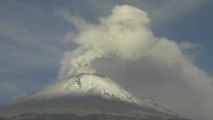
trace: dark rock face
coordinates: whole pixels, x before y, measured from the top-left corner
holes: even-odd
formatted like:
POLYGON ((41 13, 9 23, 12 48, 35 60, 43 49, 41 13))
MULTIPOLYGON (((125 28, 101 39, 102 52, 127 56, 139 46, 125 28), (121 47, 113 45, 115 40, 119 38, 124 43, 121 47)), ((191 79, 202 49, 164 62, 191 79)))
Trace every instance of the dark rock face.
POLYGON ((0 110, 1 115, 0 116, 3 115, 0 119, 1 120, 184 120, 186 119, 182 119, 175 116, 171 116, 167 114, 148 108, 144 108, 131 104, 119 101, 114 101, 108 100, 94 96, 86 96, 88 97, 76 98, 78 99, 68 98, 61 98, 42 101, 26 101, 23 103, 18 103, 7 106, 4 109, 0 110))
POLYGON ((163 118, 158 116, 154 116, 148 115, 142 117, 136 116, 121 115, 111 114, 94 114, 82 116, 73 114, 61 114, 51 113, 53 114, 48 113, 44 114, 32 113, 26 113, 17 116, 13 116, 5 118, 0 118, 0 120, 186 120, 188 119, 174 118, 163 118))
POLYGON ((61 97, 52 99, 40 100, 32 100, 21 102, 20 102, 3 107, 5 108, 0 109, 0 116, 21 114, 28 112, 57 112, 70 111, 79 112, 79 111, 88 114, 96 112, 109 113, 124 113, 134 111, 151 113, 158 114, 165 114, 150 108, 147 108, 124 102, 120 101, 110 100, 105 99, 98 96, 87 96, 75 98, 65 96, 67 97, 61 97))

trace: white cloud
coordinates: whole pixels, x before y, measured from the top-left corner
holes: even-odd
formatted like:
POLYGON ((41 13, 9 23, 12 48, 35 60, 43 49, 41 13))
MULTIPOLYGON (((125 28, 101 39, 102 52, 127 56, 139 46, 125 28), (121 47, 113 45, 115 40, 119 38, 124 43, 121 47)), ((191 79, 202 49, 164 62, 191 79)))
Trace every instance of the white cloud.
MULTIPOLYGON (((73 57, 77 57, 67 61, 64 65, 68 67, 65 68, 70 70, 69 74, 64 78, 68 77, 75 72, 94 72, 90 65, 91 65, 92 61, 98 58, 104 58, 109 56, 114 55, 127 59, 137 59, 144 55, 140 52, 144 51, 153 44, 155 40, 152 33, 149 29, 149 19, 146 12, 140 11, 139 9, 129 6, 116 6, 113 10, 112 16, 104 17, 100 18, 100 25, 84 24, 81 28, 77 37, 73 40, 79 47, 74 53, 73 57)), ((74 19, 74 24, 79 28, 79 24, 76 23, 74 19)), ((65 17, 65 19, 69 19, 73 16, 69 17, 65 17)), ((73 34, 69 34, 65 36, 73 36, 73 34)), ((64 13, 61 15, 64 17, 64 13)))

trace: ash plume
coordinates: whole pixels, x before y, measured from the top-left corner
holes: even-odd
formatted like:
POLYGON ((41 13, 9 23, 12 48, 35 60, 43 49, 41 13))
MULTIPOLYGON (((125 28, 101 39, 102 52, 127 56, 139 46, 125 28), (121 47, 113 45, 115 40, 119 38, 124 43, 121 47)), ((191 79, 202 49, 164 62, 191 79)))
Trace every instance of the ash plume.
POLYGON ((64 54, 64 58, 62 59, 58 79, 63 80, 67 79, 74 74, 85 73, 96 73, 95 67, 98 72, 110 75, 116 79, 120 80, 120 84, 125 86, 133 91, 139 96, 143 97, 144 93, 158 98, 163 103, 181 114, 189 116, 192 118, 201 118, 207 120, 212 120, 213 116, 212 117, 213 105, 212 103, 213 99, 212 76, 208 75, 205 71, 194 64, 196 60, 194 56, 190 51, 200 45, 194 43, 178 42, 165 38, 161 38, 154 36, 150 27, 150 20, 147 13, 134 7, 126 5, 117 6, 112 10, 112 14, 106 17, 102 17, 97 20, 99 20, 97 24, 92 24, 88 23, 83 19, 78 16, 74 16, 65 11, 60 11, 59 14, 67 21, 76 26, 77 33, 71 32, 67 33, 65 37, 65 41, 70 41, 78 46, 74 51, 69 51, 64 54), (102 62, 110 59, 117 59, 113 62, 102 62), (102 66, 96 66, 98 61, 102 66))
MULTIPOLYGON (((60 72, 59 79, 65 79, 73 74, 84 73, 95 73, 95 69, 93 69, 92 64, 93 61, 99 58, 106 58, 111 56, 115 56, 124 59, 135 60, 141 58, 145 54, 144 50, 145 51, 155 43, 156 39, 153 34, 149 27, 150 20, 146 12, 134 7, 125 5, 121 6, 117 6, 112 10, 112 14, 110 16, 104 17, 99 18, 99 24, 87 24, 83 21, 81 21, 75 17, 70 17, 70 20, 75 24, 78 29, 78 34, 69 33, 66 37, 67 40, 71 40, 73 42, 78 46, 74 52, 66 52, 64 57, 61 63, 62 65, 60 72), (84 26, 78 25, 82 23, 84 26), (81 26, 81 28, 78 27, 81 26)), ((67 13, 63 13, 63 17, 68 17, 67 13)))

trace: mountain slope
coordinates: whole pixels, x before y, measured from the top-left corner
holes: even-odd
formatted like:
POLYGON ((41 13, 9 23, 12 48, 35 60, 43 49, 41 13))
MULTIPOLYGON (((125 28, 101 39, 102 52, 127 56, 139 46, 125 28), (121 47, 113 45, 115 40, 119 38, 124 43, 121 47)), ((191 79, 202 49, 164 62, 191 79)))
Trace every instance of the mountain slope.
POLYGON ((57 82, 57 83, 50 85, 42 90, 39 91, 31 95, 24 98, 25 100, 34 99, 47 99, 59 97, 64 96, 76 97, 89 96, 99 96, 106 99, 110 100, 110 99, 123 101, 124 102, 128 102, 134 104, 138 104, 138 105, 142 104, 142 101, 128 92, 122 88, 117 84, 108 78, 107 77, 89 74, 80 74, 76 75, 73 75, 71 79, 60 81, 57 82))
POLYGON ((180 116, 169 110, 159 105, 154 101, 149 99, 145 99, 141 100, 125 90, 117 84, 108 78, 103 76, 90 74, 79 74, 77 75, 73 75, 69 80, 59 81, 25 97, 10 105, 5 106, 0 109, 0 116, 6 116, 9 120, 9 118, 13 119, 18 116, 25 116, 28 112, 27 117, 38 116, 42 116, 47 114, 51 116, 55 114, 71 114, 77 115, 80 119, 79 115, 84 117, 92 115, 99 116, 99 115, 115 117, 116 116, 128 117, 132 117, 131 119, 137 116, 141 118, 148 116, 150 117, 165 118, 180 118, 180 116), (10 117, 13 116, 13 118, 10 117))

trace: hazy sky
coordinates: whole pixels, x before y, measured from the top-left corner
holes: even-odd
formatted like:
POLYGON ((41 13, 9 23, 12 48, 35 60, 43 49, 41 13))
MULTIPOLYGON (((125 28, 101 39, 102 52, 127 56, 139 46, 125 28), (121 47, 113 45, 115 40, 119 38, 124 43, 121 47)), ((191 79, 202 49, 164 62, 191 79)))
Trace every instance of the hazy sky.
POLYGON ((150 96, 160 103, 177 112, 190 117, 208 119, 213 119, 212 113, 213 109, 212 100, 213 102, 213 63, 212 65, 213 57, 213 33, 212 35, 213 27, 213 13, 213 0, 117 0, 90 0, 86 1, 80 0, 1 0, 0 3, 0 105, 9 103, 56 80, 60 69, 60 62, 66 51, 72 51, 78 46, 69 40, 73 39, 66 35, 74 36, 73 33, 78 33, 82 31, 81 26, 76 28, 75 25, 81 25, 79 21, 85 21, 85 24, 93 24, 97 26, 102 25, 98 18, 108 16, 112 14, 112 10, 115 6, 124 4, 138 8, 147 13, 150 20, 148 29, 153 33, 155 39, 160 41, 163 38, 170 42, 157 42, 155 46, 148 55, 136 60, 122 59, 115 57, 110 57, 106 59, 97 60, 93 65, 100 73, 109 77, 140 98, 150 96), (76 24, 73 20, 68 19, 73 16, 78 16, 79 20, 76 24), (57 11, 66 11, 69 15, 65 17, 57 11))

